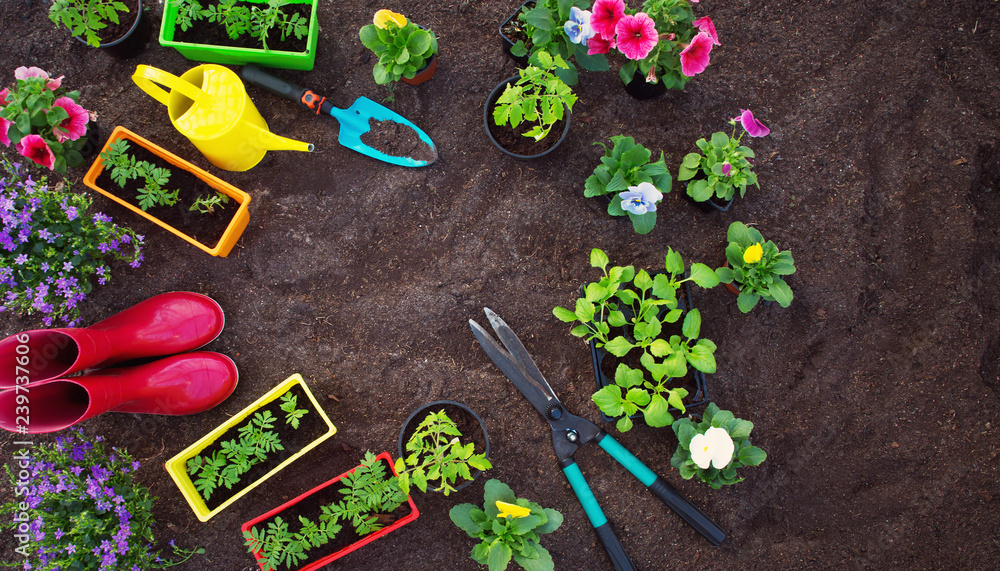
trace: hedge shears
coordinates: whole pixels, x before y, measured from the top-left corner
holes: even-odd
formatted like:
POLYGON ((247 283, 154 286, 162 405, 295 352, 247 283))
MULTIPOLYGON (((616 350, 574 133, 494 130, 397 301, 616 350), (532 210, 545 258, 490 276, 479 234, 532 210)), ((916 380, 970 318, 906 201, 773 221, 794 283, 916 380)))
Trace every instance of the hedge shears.
POLYGON ((668 506, 714 545, 718 545, 725 539, 726 533, 698 508, 685 499, 676 489, 656 474, 613 438, 593 423, 567 412, 521 342, 506 323, 492 310, 485 308, 485 312, 503 347, 478 323, 470 319, 470 325, 475 336, 489 357, 549 423, 552 429, 554 446, 562 469, 617 571, 635 570, 634 565, 610 525, 573 456, 580 445, 595 442, 614 459, 628 470, 668 506))

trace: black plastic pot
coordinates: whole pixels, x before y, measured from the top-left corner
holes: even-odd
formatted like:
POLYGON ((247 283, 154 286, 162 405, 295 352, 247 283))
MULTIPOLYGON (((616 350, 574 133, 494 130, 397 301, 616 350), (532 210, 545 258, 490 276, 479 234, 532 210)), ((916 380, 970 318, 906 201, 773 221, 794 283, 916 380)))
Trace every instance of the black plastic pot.
POLYGON ((686 199, 696 205, 701 210, 706 213, 719 212, 726 212, 734 202, 735 196, 724 203, 713 195, 706 201, 696 201, 689 195, 685 189, 681 194, 686 199))
MULTIPOLYGON (((455 409, 459 409, 461 413, 465 414, 477 423, 481 429, 484 442, 484 450, 475 449, 475 453, 483 453, 485 457, 489 458, 490 443, 485 424, 479 415, 465 405, 455 401, 447 400, 437 400, 422 406, 412 413, 404 423, 399 432, 397 452, 398 458, 405 459, 408 455, 405 450, 405 446, 410 437, 429 412, 434 412, 444 408, 449 417, 461 428, 463 423, 461 418, 456 418, 454 413, 455 409), (446 409, 452 408, 451 413, 446 409)), ((456 491, 463 489, 473 482, 483 471, 478 470, 472 474, 472 478, 454 487, 456 491)), ((472 440, 466 430, 462 435, 472 440)), ((428 488, 435 491, 439 489, 428 488)))
MULTIPOLYGON (((517 159, 526 160, 536 159, 544 156, 550 153, 558 147, 566 137, 570 128, 571 116, 571 112, 567 107, 564 121, 564 127, 561 134, 554 144, 545 150, 541 152, 529 155, 518 154, 503 147, 494 137, 490 130, 490 123, 492 120, 492 109, 496 101, 500 96, 507 85, 516 81, 521 78, 518 76, 512 76, 496 86, 490 94, 484 107, 484 127, 488 138, 496 147, 506 154, 517 159)), ((555 135, 551 132, 543 141, 548 140, 555 135)))
MULTIPOLYGON (((138 7, 138 17, 125 35, 112 41, 101 43, 98 49, 104 50, 118 59, 130 59, 143 52, 152 34, 152 24, 142 5, 142 0, 136 0, 138 7)), ((86 40, 78 36, 74 37, 86 46, 86 40)))
POLYGON ((648 83, 644 75, 636 71, 631 82, 623 85, 626 92, 633 97, 640 100, 646 100, 656 98, 665 94, 667 89, 660 78, 656 83, 648 83))
POLYGON ((87 125, 86 142, 79 152, 84 159, 90 158, 102 148, 103 142, 100 138, 100 126, 94 121, 89 121, 87 125))
MULTIPOLYGON (((687 409, 703 405, 708 402, 706 377, 704 373, 689 366, 690 373, 693 377, 695 390, 690 392, 687 398, 689 402, 685 403, 687 409)), ((602 349, 597 347, 595 341, 591 340, 589 343, 597 390, 601 389, 605 386, 614 385, 614 380, 606 376, 602 371, 601 366, 608 353, 602 349)), ((684 282, 685 301, 678 300, 678 308, 685 311, 694 308, 690 282, 684 282)), ((602 411, 600 413, 603 420, 607 422, 616 422, 619 417, 610 417, 602 411)), ((676 417, 681 412, 675 408, 670 408, 669 412, 676 417)), ((629 417, 634 420, 642 419, 642 413, 638 413, 629 417)), ((626 328, 625 336, 630 334, 626 328)), ((651 277, 657 274, 651 272, 651 277)), ((581 287, 581 295, 583 292, 583 287, 581 287)))
POLYGON ((505 34, 503 29, 509 23, 516 20, 520 12, 525 6, 532 7, 537 3, 533 0, 529 0, 523 4, 506 20, 502 23, 498 29, 502 48, 504 52, 518 67, 523 68, 528 65, 529 55, 520 56, 516 56, 511 53, 512 48, 516 42, 505 34))

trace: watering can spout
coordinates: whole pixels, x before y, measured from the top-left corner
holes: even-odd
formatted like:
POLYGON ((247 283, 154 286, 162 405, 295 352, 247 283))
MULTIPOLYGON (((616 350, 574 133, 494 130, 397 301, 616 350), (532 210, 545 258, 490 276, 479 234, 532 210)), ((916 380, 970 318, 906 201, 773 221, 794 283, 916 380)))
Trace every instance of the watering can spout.
POLYGON ((315 148, 313 144, 300 141, 277 135, 266 129, 251 125, 252 129, 258 137, 259 146, 264 149, 269 151, 280 150, 286 150, 310 152, 315 148))

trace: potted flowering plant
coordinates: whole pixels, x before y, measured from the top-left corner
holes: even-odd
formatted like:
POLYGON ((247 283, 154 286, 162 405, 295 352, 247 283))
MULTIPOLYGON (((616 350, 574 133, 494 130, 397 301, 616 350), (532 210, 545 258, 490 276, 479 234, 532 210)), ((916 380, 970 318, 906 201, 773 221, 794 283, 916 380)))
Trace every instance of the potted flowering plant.
POLYGON ((629 61, 619 69, 619 76, 630 94, 640 99, 648 99, 663 94, 668 88, 683 89, 689 79, 705 70, 709 64, 712 47, 720 44, 713 22, 707 17, 695 20, 691 5, 694 0, 645 0, 639 11, 629 11, 622 0, 595 0, 589 23, 595 34, 588 42, 588 54, 603 54, 614 48, 623 54, 629 61))
POLYGON ((552 571, 554 564, 550 553, 540 545, 540 536, 555 531, 563 523, 563 516, 559 511, 549 508, 543 508, 538 504, 522 498, 517 498, 509 486, 493 478, 485 483, 483 508, 470 503, 456 505, 449 512, 450 519, 471 537, 482 541, 472 549, 471 558, 481 565, 488 565, 491 571, 505 571, 511 559, 522 568, 534 571, 552 571))
POLYGON ((557 69, 568 66, 560 55, 551 56, 546 52, 539 52, 538 65, 531 65, 519 71, 519 76, 510 77, 493 89, 484 108, 484 124, 491 142, 503 152, 516 158, 529 159, 537 158, 549 153, 559 145, 568 133, 572 108, 577 99, 571 88, 553 72, 557 69), (562 133, 558 139, 553 138, 543 142, 554 128, 562 123, 562 133))
POLYGON ((151 33, 151 28, 143 9, 141 0, 53 0, 49 8, 49 18, 55 25, 67 28, 80 41, 91 47, 109 48, 113 54, 126 57, 134 56, 145 47, 151 33))
POLYGON ((382 85, 401 80, 406 84, 416 85, 430 79, 436 70, 437 64, 438 43, 434 33, 417 25, 401 14, 384 9, 376 12, 373 23, 362 27, 359 33, 362 44, 373 52, 379 58, 372 70, 376 83, 382 85))
MULTIPOLYGON (((671 408, 684 412, 686 406, 683 400, 692 392, 680 384, 688 374, 688 364, 702 374, 716 372, 715 344, 707 339, 700 339, 701 317, 699 310, 691 306, 689 293, 683 306, 678 297, 678 290, 689 281, 707 289, 718 285, 719 279, 707 265, 692 263, 685 279, 685 265, 680 254, 669 248, 665 261, 665 271, 651 276, 644 270, 637 271, 631 266, 608 268, 608 255, 596 248, 591 251, 591 266, 602 270, 604 275, 599 281, 586 284, 574 310, 557 307, 552 312, 562 322, 578 323, 570 333, 590 342, 598 387, 592 398, 608 420, 618 417, 617 428, 624 433, 633 427, 632 416, 641 413, 647 425, 655 427, 669 426, 673 421, 671 408), (613 384, 602 372, 603 358, 599 358, 598 351, 609 353, 619 360, 613 372, 613 384), (632 350, 638 350, 638 363, 623 360, 632 350), (680 330, 676 331, 676 324, 683 317, 680 330)), ((704 397, 703 379, 695 396, 704 397)))
POLYGON ((781 276, 790 275, 795 272, 794 260, 790 251, 780 251, 772 241, 764 241, 760 232, 738 221, 732 223, 727 232, 728 245, 726 249, 726 266, 714 270, 717 276, 731 292, 738 295, 737 302, 740 312, 749 313, 762 298, 766 302, 776 301, 783 307, 788 307, 793 299, 793 292, 781 276))
MULTIPOLYGON (((590 11, 586 10, 588 0, 542 0, 524 4, 516 15, 508 21, 517 20, 518 24, 515 28, 521 36, 515 41, 508 40, 508 52, 512 58, 527 58, 524 62, 537 64, 540 51, 553 56, 558 55, 568 63, 566 67, 554 71, 569 86, 577 85, 578 75, 574 62, 589 71, 606 71, 610 68, 605 55, 588 53, 587 42, 595 34, 590 25, 590 11)), ((501 26, 501 39, 506 37, 501 26)))
POLYGON ((163 559, 154 545, 152 506, 153 500, 147 488, 136 481, 140 464, 125 450, 114 447, 109 451, 100 436, 90 438, 78 429, 72 429, 68 436, 57 437, 54 443, 41 444, 16 452, 12 463, 5 465, 11 487, 19 498, 3 505, 0 511, 3 515, 1 527, 13 530, 17 546, 14 551, 24 556, 24 569, 161 569, 182 563, 196 554, 205 554, 205 548, 183 549, 170 542, 176 561, 163 559))
POLYGON ((360 465, 241 525, 246 546, 255 558, 262 571, 273 571, 283 568, 313 571, 417 519, 419 512, 412 500, 401 486, 388 453, 376 454, 367 451, 360 465))
POLYGON ((671 459, 671 465, 679 471, 681 477, 688 480, 696 477, 714 489, 742 481, 736 471, 743 466, 759 466, 766 458, 766 452, 750 443, 749 437, 753 427, 752 422, 736 418, 731 411, 722 410, 714 403, 709 403, 699 423, 687 417, 674 422, 672 428, 678 439, 678 445, 671 459))
POLYGON ((608 213, 613 216, 628 216, 638 234, 648 234, 655 225, 657 204, 665 194, 671 191, 672 181, 664 160, 663 151, 657 161, 651 163, 652 153, 629 136, 611 136, 612 145, 611 149, 599 142, 593 143, 605 148, 605 156, 601 158, 601 163, 585 181, 585 197, 603 196, 608 200, 608 213))
POLYGON ((423 493, 429 488, 446 496, 467 486, 484 470, 492 468, 489 457, 489 437, 482 419, 466 405, 452 401, 435 401, 421 407, 409 416, 400 431, 398 442, 398 457, 393 470, 398 473, 403 490, 409 493, 410 485, 414 485, 423 493))
POLYGON ((90 113, 77 103, 79 92, 66 90, 62 85, 63 76, 52 78, 41 68, 20 66, 14 72, 16 82, 13 87, 0 90, 0 143, 8 147, 13 143, 17 151, 37 164, 65 175, 67 167, 75 167, 83 163, 83 157, 80 151, 87 145, 88 124, 90 120, 90 113))
POLYGON ((44 177, 36 181, 28 181, 18 166, 0 156, 0 281, 7 293, 0 301, 0 310, 23 314, 42 313, 44 325, 51 326, 58 321, 70 327, 75 326, 80 313, 80 304, 94 288, 90 278, 96 274, 98 285, 105 285, 111 278, 111 260, 122 260, 134 268, 141 264, 143 238, 130 229, 117 226, 105 214, 88 212, 92 201, 87 195, 71 192, 68 182, 50 189, 44 177), (23 217, 23 212, 31 212, 31 217, 23 217))
POLYGON ((748 134, 752 137, 765 137, 771 131, 748 110, 741 110, 741 116, 728 120, 733 127, 733 132, 728 136, 723 132, 715 132, 710 139, 700 139, 695 143, 702 153, 690 153, 685 156, 679 169, 678 181, 688 181, 686 193, 689 198, 699 204, 706 204, 705 210, 710 212, 712 208, 722 211, 727 210, 733 201, 736 189, 739 189, 741 199, 745 194, 746 188, 750 183, 760 188, 756 174, 752 172, 754 153, 749 147, 741 145, 743 135, 748 134), (735 137, 736 123, 738 119, 744 130, 739 137, 735 137))
POLYGON ((300 70, 312 70, 315 62, 319 28, 316 16, 318 0, 167 0, 164 6, 159 38, 161 46, 173 48, 190 60, 221 64, 241 65, 255 63, 264 66, 300 70))

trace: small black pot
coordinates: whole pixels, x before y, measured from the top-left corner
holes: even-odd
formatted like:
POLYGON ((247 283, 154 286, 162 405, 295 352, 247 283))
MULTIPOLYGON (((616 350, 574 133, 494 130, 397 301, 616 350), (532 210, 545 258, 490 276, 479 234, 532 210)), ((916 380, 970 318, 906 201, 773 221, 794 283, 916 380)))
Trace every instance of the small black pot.
POLYGON ((510 22, 517 20, 519 14, 524 7, 532 7, 537 3, 533 0, 529 0, 523 4, 508 19, 504 21, 498 29, 502 48, 504 52, 518 67, 523 68, 528 65, 529 55, 520 56, 516 56, 511 53, 512 48, 516 42, 504 34, 503 28, 510 22))
MULTIPOLYGON (((104 50, 118 59, 131 59, 144 51, 152 33, 152 25, 142 6, 142 0, 136 0, 138 13, 138 17, 125 35, 113 41, 107 42, 102 42, 98 49, 104 50)), ((78 36, 74 37, 86 46, 86 40, 78 36)))
MULTIPOLYGON (((601 366, 608 353, 602 349, 597 347, 595 341, 591 340, 589 343, 597 390, 601 389, 606 386, 615 384, 614 379, 606 376, 602 371, 601 366)), ((686 398, 690 401, 684 405, 689 411, 691 408, 703 405, 708 402, 706 375, 702 372, 689 367, 693 374, 695 389, 686 398)), ((693 300, 691 292, 690 282, 684 282, 686 304, 680 300, 677 307, 685 311, 693 308, 693 300)), ((606 415, 603 411, 599 411, 603 420, 607 422, 616 422, 619 418, 606 415)), ((676 417, 680 413, 679 409, 671 407, 668 411, 676 417)), ((634 420, 642 419, 641 412, 629 417, 634 420)), ((652 272, 650 276, 656 276, 652 272)))
POLYGON ((100 139, 100 127, 95 121, 89 121, 87 125, 86 142, 79 152, 84 159, 90 158, 102 148, 103 143, 100 139))
POLYGON ((685 189, 681 194, 686 199, 697 206, 701 210, 706 213, 719 212, 726 212, 734 202, 735 196, 724 203, 713 195, 706 201, 696 201, 689 195, 685 189))
MULTIPOLYGON (((411 414, 404 423, 399 432, 397 452, 397 458, 404 459, 408 455, 405 450, 406 442, 429 412, 433 412, 442 408, 456 408, 473 419, 480 426, 485 444, 485 450, 482 451, 485 457, 489 458, 490 445, 488 433, 485 424, 479 415, 465 405, 454 401, 446 400, 440 400, 423 405, 411 414)), ((463 489, 473 482, 483 471, 478 470, 472 474, 472 478, 454 487, 456 491, 463 489)), ((448 416, 461 427, 462 419, 456 418, 453 413, 448 416)), ((467 432, 462 435, 468 437, 467 432)), ((435 491, 439 489, 428 488, 435 491)), ((476 453, 481 452, 477 448, 476 453)))
POLYGON ((634 74, 632 81, 627 84, 623 83, 624 89, 633 97, 640 100, 646 100, 656 98, 665 94, 667 89, 660 78, 656 83, 651 84, 646 81, 646 77, 637 70, 634 74))
MULTIPOLYGON (((571 116, 571 111, 567 108, 564 120, 564 127, 557 141, 547 149, 541 152, 530 155, 523 155, 512 152, 502 146, 494 137, 490 130, 490 122, 492 119, 492 108, 494 104, 503 92, 506 86, 521 78, 518 76, 512 76, 496 86, 490 94, 484 107, 484 127, 488 138, 496 147, 506 154, 517 159, 528 160, 540 158, 550 153, 558 147, 566 137, 570 128, 571 116)), ((554 135, 550 132, 546 139, 554 135)))

